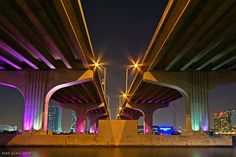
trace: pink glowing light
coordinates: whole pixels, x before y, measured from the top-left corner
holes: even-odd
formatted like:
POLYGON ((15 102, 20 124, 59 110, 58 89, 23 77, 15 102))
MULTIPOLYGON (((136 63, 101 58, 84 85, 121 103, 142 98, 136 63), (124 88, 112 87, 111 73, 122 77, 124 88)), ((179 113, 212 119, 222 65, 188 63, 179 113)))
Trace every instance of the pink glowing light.
POLYGON ((80 133, 83 133, 84 131, 84 129, 82 128, 80 128, 80 133))
POLYGON ((13 88, 17 88, 16 87, 10 84, 4 83, 0 83, 1 85, 13 88))
POLYGON ((90 130, 90 133, 95 133, 94 129, 92 127, 90 130))

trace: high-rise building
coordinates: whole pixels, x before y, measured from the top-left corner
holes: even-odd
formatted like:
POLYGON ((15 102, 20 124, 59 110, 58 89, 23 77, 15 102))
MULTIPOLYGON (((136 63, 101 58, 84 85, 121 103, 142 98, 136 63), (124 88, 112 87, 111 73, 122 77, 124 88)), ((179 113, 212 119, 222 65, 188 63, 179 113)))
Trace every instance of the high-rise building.
POLYGON ((229 115, 225 112, 221 112, 219 113, 215 113, 214 116, 214 126, 217 131, 222 132, 227 131, 225 130, 230 130, 230 122, 229 115))
POLYGON ((17 131, 17 126, 9 125, 0 125, 0 132, 7 131, 17 131))
POLYGON ((232 109, 231 112, 231 124, 232 128, 236 130, 236 109, 232 109))
POLYGON ((214 127, 216 131, 216 134, 236 134, 236 109, 230 109, 224 112, 216 113, 214 115, 214 127))
POLYGON ((62 108, 61 108, 58 106, 54 104, 50 104, 48 110, 48 129, 53 131, 56 132, 62 132, 62 108))
POLYGON ((76 127, 77 117, 77 113, 74 111, 72 111, 72 120, 71 131, 72 133, 76 132, 76 127))

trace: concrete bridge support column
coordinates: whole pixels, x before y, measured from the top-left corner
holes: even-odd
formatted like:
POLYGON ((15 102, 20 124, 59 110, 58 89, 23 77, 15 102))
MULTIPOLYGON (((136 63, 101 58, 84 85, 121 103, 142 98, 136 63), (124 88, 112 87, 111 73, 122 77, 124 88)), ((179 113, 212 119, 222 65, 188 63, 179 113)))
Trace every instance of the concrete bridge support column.
POLYGON ((76 124, 76 132, 79 133, 85 133, 86 129, 86 117, 87 111, 86 104, 78 104, 74 103, 76 104, 64 103, 59 103, 59 106, 63 108, 70 109, 76 112, 77 119, 76 124))
POLYGON ((190 92, 188 93, 189 99, 190 104, 187 104, 187 106, 191 106, 191 111, 192 127, 193 131, 197 131, 201 130, 204 131, 208 131, 209 129, 209 118, 208 111, 209 113, 208 106, 208 90, 209 92, 208 83, 207 73, 205 73, 193 72, 192 74, 190 88, 190 92))
POLYGON ((86 120, 86 110, 82 109, 81 109, 76 112, 77 114, 76 130, 77 133, 85 133, 86 126, 85 128, 86 120))
POLYGON ((32 70, 28 70, 30 71, 4 71, 0 72, 0 84, 4 84, 4 85, 16 88, 21 92, 24 98, 24 110, 23 127, 22 125, 23 130, 39 130, 42 128, 43 120, 44 103, 46 92, 47 94, 47 80, 48 76, 46 71, 32 70))
POLYGON ((97 131, 98 125, 98 121, 99 119, 104 117, 108 115, 105 113, 97 113, 91 112, 93 113, 89 113, 88 116, 88 117, 90 121, 90 133, 96 133, 97 131))
MULTIPOLYGON (((94 81, 93 75, 93 71, 91 70, 84 71, 80 70, 55 70, 51 71, 31 70, 26 70, 22 71, 4 71, 0 72, 0 84, 16 88, 20 91, 24 97, 25 103, 24 115, 23 126, 23 130, 39 130, 46 131, 48 124, 48 109, 49 101, 51 97, 57 90, 74 85, 81 84, 85 82, 94 81)), ((86 116, 88 111, 100 107, 105 107, 103 103, 96 103, 92 104, 86 104, 80 108, 73 108, 78 113, 77 132, 85 132, 85 122, 86 116)), ((76 106, 80 106, 77 103, 76 106)))
POLYGON ((209 131, 208 99, 209 91, 218 85, 231 82, 236 82, 236 72, 230 71, 211 71, 205 72, 195 71, 177 72, 155 71, 144 72, 143 81, 146 82, 175 89, 180 92, 183 96, 185 101, 186 109, 186 127, 188 131, 190 128, 190 120, 191 122, 191 130, 196 131, 209 131))
POLYGON ((43 119, 44 103, 46 92, 46 83, 47 79, 46 74, 44 71, 32 71, 26 73, 24 96, 25 103, 24 108, 24 115, 23 126, 23 130, 40 130, 42 127, 43 119))
MULTIPOLYGON (((84 71, 72 70, 53 70, 55 71, 50 71, 49 75, 47 93, 45 100, 44 111, 44 125, 43 129, 46 130, 47 130, 48 108, 49 100, 54 93, 60 89, 75 85, 80 84, 91 81, 93 81, 93 71, 91 70, 84 71)), ((63 105, 65 104, 59 104, 64 108, 68 108, 78 112, 77 109, 78 104, 72 104, 72 108, 65 106, 63 105)), ((79 115, 83 114, 83 112, 79 112, 79 115)))
MULTIPOLYGON (((153 115, 154 111, 155 111, 161 106, 169 106, 165 104, 130 104, 132 105, 127 104, 126 107, 132 108, 136 110, 138 110, 143 113, 144 119, 144 125, 143 123, 144 129, 144 134, 152 134, 153 132, 152 125, 153 127, 153 115)), ((138 116, 139 117, 134 117, 136 118, 140 117, 138 116)))
POLYGON ((94 114, 90 114, 88 117, 90 121, 90 124, 89 129, 90 133, 95 133, 96 131, 96 122, 97 116, 95 114, 94 112, 94 114))
POLYGON ((191 116, 191 104, 189 98, 185 95, 183 95, 184 103, 183 105, 185 105, 185 131, 190 132, 188 131, 192 131, 192 127, 191 116))
POLYGON ((48 107, 49 101, 53 93, 62 88, 74 85, 93 80, 93 71, 89 70, 85 71, 75 70, 54 70, 50 71, 36 70, 24 70, 20 71, 0 71, 0 84, 16 88, 21 92, 24 98, 24 109, 23 130, 40 130, 47 131, 48 111, 48 107))
POLYGON ((152 111, 150 112, 144 112, 145 116, 144 114, 144 134, 152 134, 153 132, 152 125, 153 127, 153 112, 152 111))
POLYGON ((76 128, 76 132, 79 133, 85 133, 86 129, 86 123, 87 115, 89 118, 91 122, 91 119, 93 123, 97 121, 96 120, 97 116, 99 116, 99 113, 96 117, 96 113, 92 114, 90 114, 94 116, 94 118, 90 119, 90 115, 88 115, 89 111, 94 110, 100 107, 106 107, 103 105, 105 105, 104 103, 98 104, 76 104, 66 103, 62 103, 59 105, 63 108, 71 109, 71 110, 75 111, 77 115, 76 128))
POLYGON ((99 118, 97 118, 96 121, 96 127, 95 132, 98 133, 99 123, 99 118))
POLYGON ((208 106, 208 98, 209 84, 208 73, 206 72, 201 72, 195 71, 197 72, 146 72, 143 77, 143 80, 147 82, 156 84, 161 86, 165 86, 171 88, 172 88, 180 92, 183 96, 185 101, 186 113, 186 130, 201 131, 199 130, 205 131, 209 130, 208 106))

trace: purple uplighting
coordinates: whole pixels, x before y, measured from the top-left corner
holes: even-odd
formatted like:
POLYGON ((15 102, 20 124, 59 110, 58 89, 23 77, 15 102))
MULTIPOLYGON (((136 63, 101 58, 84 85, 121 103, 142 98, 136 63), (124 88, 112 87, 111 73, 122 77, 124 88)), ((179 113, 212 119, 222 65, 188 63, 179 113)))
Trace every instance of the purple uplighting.
POLYGON ((5 58, 1 56, 0 55, 0 60, 1 60, 6 63, 10 65, 16 69, 21 70, 22 68, 12 62, 5 58))
POLYGON ((21 55, 17 52, 4 42, 0 39, 0 48, 4 49, 6 51, 11 54, 16 58, 21 61, 26 63, 31 66, 31 67, 35 69, 40 69, 38 67, 28 60, 21 55))
POLYGON ((95 133, 94 129, 92 128, 90 128, 90 133, 95 133))
POLYGON ((5 68, 1 66, 0 65, 0 70, 5 70, 5 68))

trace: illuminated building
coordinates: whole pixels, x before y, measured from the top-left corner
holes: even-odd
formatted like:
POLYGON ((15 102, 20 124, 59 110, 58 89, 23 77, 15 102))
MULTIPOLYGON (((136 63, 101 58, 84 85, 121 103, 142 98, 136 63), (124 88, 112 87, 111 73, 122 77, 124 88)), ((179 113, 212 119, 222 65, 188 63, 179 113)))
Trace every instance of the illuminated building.
POLYGON ((77 113, 74 111, 72 111, 72 120, 71 131, 72 133, 76 132, 76 127, 77 117, 77 113))
POLYGON ((0 125, 0 132, 5 131, 16 131, 17 130, 17 126, 9 125, 0 125))
POLYGON ((158 129, 158 134, 161 135, 172 135, 172 131, 173 133, 175 131, 173 126, 159 126, 158 129))
POLYGON ((236 109, 230 109, 224 112, 216 113, 214 115, 214 127, 216 131, 215 133, 218 134, 236 134, 236 109))
POLYGON ((55 132, 62 132, 62 119, 61 121, 62 115, 62 108, 61 108, 56 105, 49 105, 48 112, 48 130, 51 130, 55 132))
POLYGON ((236 109, 232 109, 231 112, 231 125, 232 129, 236 130, 236 109))
MULTIPOLYGON (((153 126, 152 129, 154 134, 163 135, 172 135, 175 131, 176 133, 176 129, 172 126, 153 126)), ((138 133, 143 133, 143 126, 138 126, 138 133)))

